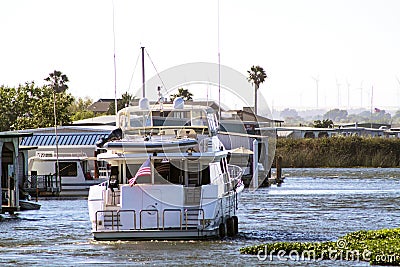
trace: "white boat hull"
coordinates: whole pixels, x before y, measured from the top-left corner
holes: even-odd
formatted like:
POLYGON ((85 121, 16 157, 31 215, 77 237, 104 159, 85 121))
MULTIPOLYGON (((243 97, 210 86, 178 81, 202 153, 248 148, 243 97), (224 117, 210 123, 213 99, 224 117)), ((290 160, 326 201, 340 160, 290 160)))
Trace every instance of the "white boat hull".
POLYGON ((165 240, 206 239, 222 237, 226 235, 232 237, 237 234, 238 220, 236 213, 239 195, 244 187, 241 181, 242 170, 238 166, 228 165, 228 153, 216 135, 218 125, 214 111, 210 107, 200 106, 184 106, 181 98, 176 98, 173 105, 167 104, 161 109, 156 108, 150 109, 147 99, 142 99, 138 107, 128 107, 118 112, 117 125, 122 131, 121 139, 111 139, 102 146, 108 151, 98 155, 97 159, 109 162, 111 172, 109 186, 92 186, 89 191, 88 206, 93 235, 96 240, 165 240))
POLYGON ((92 225, 94 240, 177 240, 214 239, 221 236, 221 224, 225 228, 236 213, 239 196, 244 187, 243 185, 218 198, 212 195, 218 193, 218 187, 209 185, 199 189, 202 193, 200 207, 194 206, 179 206, 186 194, 181 192, 188 189, 180 186, 166 185, 136 186, 130 187, 125 185, 119 190, 111 191, 104 186, 92 186, 89 195, 89 212, 92 225), (161 201, 166 192, 170 193, 168 203, 161 201), (150 197, 149 192, 153 193, 150 197))
POLYGON ((189 240, 210 239, 214 239, 219 236, 219 229, 204 230, 194 229, 182 230, 178 229, 174 230, 169 229, 165 230, 132 230, 110 231, 97 231, 92 232, 95 240, 104 241, 127 240, 142 240, 140 241, 149 240, 189 240))

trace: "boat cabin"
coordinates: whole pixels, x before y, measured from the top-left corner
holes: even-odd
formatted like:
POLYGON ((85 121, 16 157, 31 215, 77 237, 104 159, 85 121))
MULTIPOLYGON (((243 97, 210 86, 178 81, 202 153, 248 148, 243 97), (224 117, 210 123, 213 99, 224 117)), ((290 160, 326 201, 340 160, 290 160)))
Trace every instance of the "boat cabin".
MULTIPOLYGON (((204 154, 200 157, 199 153, 184 153, 168 154, 158 153, 150 157, 150 163, 151 175, 139 176, 136 181, 137 184, 171 184, 182 185, 185 187, 196 187, 209 184, 213 184, 215 179, 220 178, 224 179, 225 184, 228 180, 228 164, 225 153, 218 155, 205 156, 204 154)), ((127 155, 121 157, 116 154, 105 153, 99 156, 111 164, 111 179, 119 180, 116 183, 128 184, 130 179, 134 177, 138 172, 146 159, 146 155, 142 154, 135 157, 130 157, 127 155)))
POLYGON ((190 137, 195 138, 197 134, 213 136, 217 135, 217 124, 216 117, 212 108, 208 107, 198 106, 193 105, 184 107, 182 102, 171 104, 165 104, 158 109, 150 109, 147 99, 142 99, 138 107, 128 107, 118 112, 117 125, 126 135, 174 135, 178 137, 190 137))
POLYGON ((29 192, 48 196, 52 195, 57 196, 59 195, 64 196, 86 196, 90 185, 100 183, 108 178, 106 168, 102 169, 99 168, 100 176, 96 177, 93 176, 88 165, 90 158, 86 154, 81 152, 77 153, 56 153, 52 151, 37 151, 34 157, 29 158, 29 171, 28 182, 25 190, 29 192), (58 171, 60 175, 56 175, 58 171))
POLYGON ((1 213, 8 213, 12 214, 20 209, 19 203, 20 197, 19 190, 22 186, 26 170, 27 154, 25 149, 20 147, 19 144, 20 138, 33 135, 29 133, 22 133, 4 132, 0 134, 0 149, 1 153, 0 160, 0 194, 2 202, 0 210, 1 213))

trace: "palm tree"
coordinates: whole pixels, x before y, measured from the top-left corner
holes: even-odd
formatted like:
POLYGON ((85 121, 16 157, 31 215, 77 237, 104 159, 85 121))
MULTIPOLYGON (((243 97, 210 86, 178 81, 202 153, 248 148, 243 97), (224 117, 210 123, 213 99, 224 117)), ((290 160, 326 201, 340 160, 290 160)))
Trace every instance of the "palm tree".
MULTIPOLYGON (((117 112, 122 109, 129 106, 132 102, 136 100, 136 96, 134 96, 132 95, 127 92, 123 93, 125 94, 122 94, 122 99, 118 99, 117 102, 117 112)), ((115 102, 111 102, 109 108, 107 112, 107 114, 111 115, 115 115, 115 102)))
POLYGON ((69 87, 65 84, 70 81, 69 80, 67 76, 60 71, 54 70, 54 72, 50 73, 48 77, 44 79, 47 82, 49 87, 52 88, 53 93, 53 97, 54 119, 54 125, 56 140, 56 152, 57 176, 55 176, 59 178, 59 185, 61 191, 61 179, 59 171, 58 152, 58 145, 57 124, 56 102, 56 96, 58 93, 62 93, 66 91, 69 87))
POLYGON ((69 82, 69 80, 67 76, 60 71, 54 70, 54 72, 50 73, 48 77, 43 80, 48 81, 48 85, 51 89, 52 87, 53 95, 54 118, 55 124, 55 128, 57 125, 56 102, 56 97, 57 93, 61 93, 65 92, 68 88, 67 82, 69 82))
POLYGON ((193 100, 193 94, 187 89, 182 88, 178 88, 178 92, 179 93, 170 95, 170 100, 173 101, 174 101, 174 99, 178 97, 182 97, 184 99, 182 100, 188 101, 193 100))
POLYGON ((255 103, 254 104, 254 113, 257 114, 257 94, 259 87, 260 84, 264 82, 267 77, 267 76, 263 68, 257 65, 258 66, 254 66, 254 64, 249 71, 247 71, 249 76, 248 76, 247 80, 253 84, 254 84, 255 88, 254 99, 255 103))
POLYGON ((68 88, 69 87, 65 84, 70 81, 69 80, 67 76, 60 71, 54 70, 54 72, 50 73, 48 78, 43 79, 48 82, 49 82, 48 86, 49 86, 53 89, 54 93, 58 93, 65 92, 68 88))

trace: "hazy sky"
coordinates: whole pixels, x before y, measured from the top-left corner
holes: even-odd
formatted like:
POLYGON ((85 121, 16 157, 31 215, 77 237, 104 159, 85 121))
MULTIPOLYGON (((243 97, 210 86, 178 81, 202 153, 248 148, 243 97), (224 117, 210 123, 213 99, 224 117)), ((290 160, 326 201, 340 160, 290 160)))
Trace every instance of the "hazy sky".
MULTIPOLYGON (((260 65, 265 69, 269 78, 260 88, 268 103, 278 110, 287 107, 315 108, 317 104, 317 88, 314 78, 318 78, 318 107, 371 107, 371 88, 373 87, 373 107, 385 108, 400 106, 400 85, 396 78, 400 78, 400 1, 388 0, 219 0, 219 6, 221 63, 237 70, 245 75, 252 65, 260 65)), ((75 96, 88 96, 93 99, 114 97, 114 75, 113 0, 85 0, 0 0, 0 84, 11 86, 33 80, 40 86, 50 72, 56 68, 69 76, 69 91, 75 96)), ((145 46, 158 71, 162 71, 173 66, 193 62, 218 62, 218 0, 191 1, 177 0, 114 0, 117 91, 119 96, 126 91, 134 94, 140 86, 141 76, 140 61, 134 71, 141 46, 145 46)), ((146 57, 146 77, 150 78, 155 72, 150 61, 146 57)))

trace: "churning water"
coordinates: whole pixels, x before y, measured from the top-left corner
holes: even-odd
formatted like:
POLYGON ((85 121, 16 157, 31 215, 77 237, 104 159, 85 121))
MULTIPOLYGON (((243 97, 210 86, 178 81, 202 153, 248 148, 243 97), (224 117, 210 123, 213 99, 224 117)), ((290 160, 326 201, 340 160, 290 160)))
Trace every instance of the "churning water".
POLYGON ((255 265, 292 266, 369 266, 367 262, 325 261, 320 262, 300 261, 259 261, 256 255, 241 255, 238 250, 244 246, 277 241, 318 241, 335 240, 348 232, 363 229, 375 229, 400 227, 400 169, 361 169, 283 169, 287 178, 282 186, 262 189, 252 192, 245 190, 240 200, 238 213, 239 219, 239 234, 238 238, 210 241, 110 242, 95 242, 91 236, 86 199, 69 200, 43 200, 41 210, 21 212, 14 216, 5 215, 0 222, 0 266, 38 266, 147 265, 191 265, 246 266, 255 265))

